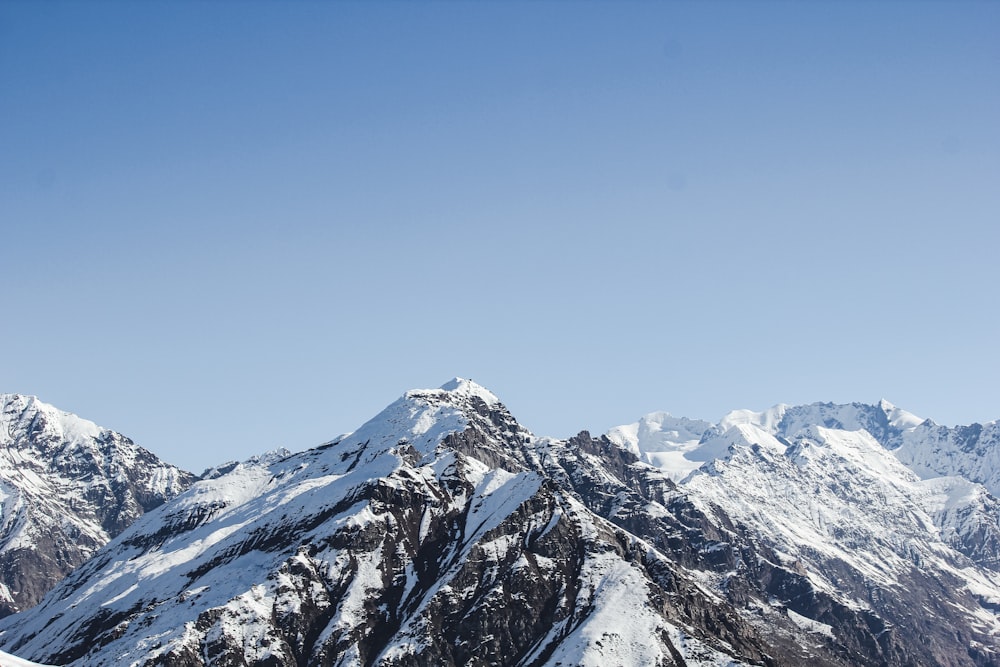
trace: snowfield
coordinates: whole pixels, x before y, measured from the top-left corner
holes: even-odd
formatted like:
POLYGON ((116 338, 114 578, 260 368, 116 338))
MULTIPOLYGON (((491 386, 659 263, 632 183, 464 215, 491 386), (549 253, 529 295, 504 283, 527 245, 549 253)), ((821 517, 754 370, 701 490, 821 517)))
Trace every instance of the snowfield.
POLYGON ((42 665, 38 663, 31 662, 6 653, 0 650, 0 667, 54 667, 47 665, 42 665))

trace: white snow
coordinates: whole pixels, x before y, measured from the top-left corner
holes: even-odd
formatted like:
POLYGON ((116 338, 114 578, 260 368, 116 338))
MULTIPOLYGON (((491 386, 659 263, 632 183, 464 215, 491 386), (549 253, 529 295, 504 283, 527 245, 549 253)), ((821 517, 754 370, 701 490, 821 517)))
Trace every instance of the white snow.
POLYGON ((70 447, 88 443, 107 431, 96 424, 71 413, 59 410, 53 406, 43 402, 34 396, 24 396, 16 394, 0 394, 0 445, 6 445, 12 441, 11 433, 26 425, 25 420, 33 420, 36 415, 41 415, 46 423, 46 429, 60 441, 69 443, 70 447))
POLYGON ((636 423, 617 427, 610 430, 607 435, 610 440, 630 451, 639 458, 662 470, 675 482, 679 481, 701 465, 702 461, 692 460, 687 454, 697 448, 703 435, 712 425, 707 422, 674 417, 666 412, 654 412, 643 417, 636 423))
MULTIPOLYGON (((805 568, 806 577, 849 607, 863 608, 866 602, 842 596, 823 562, 831 560, 850 566, 862 578, 890 588, 915 565, 952 574, 980 599, 993 600, 1000 594, 1000 578, 994 573, 965 566, 969 562, 953 548, 962 535, 985 529, 997 530, 996 502, 981 485, 959 476, 939 477, 940 471, 953 469, 931 461, 961 459, 962 438, 881 400, 878 406, 818 404, 794 407, 781 405, 760 413, 744 410, 729 413, 718 425, 707 428, 697 444, 684 444, 683 459, 701 464, 680 482, 688 497, 706 512, 716 505, 738 521, 757 530, 787 562, 805 568), (903 442, 903 448, 890 451, 866 430, 868 424, 878 428, 888 442, 903 442), (900 461, 900 451, 910 454, 900 461)), ((660 461, 641 449, 636 424, 611 431, 620 444, 640 451, 648 463, 664 463, 665 473, 677 477, 676 461, 660 461)), ((997 614, 975 606, 961 610, 983 627, 994 628, 998 622, 997 614)), ((980 444, 977 456, 1000 463, 1000 446, 986 447, 980 444)), ((806 631, 827 634, 824 625, 788 615, 806 631)), ((978 443, 995 442, 993 423, 984 427, 978 443)), ((967 463, 964 469, 976 469, 986 476, 985 465, 967 463)), ((654 422, 660 413, 653 413, 646 422, 654 422)))
POLYGON ((748 422, 733 425, 720 435, 706 438, 697 447, 686 453, 687 457, 695 461, 706 462, 728 457, 735 447, 765 447, 774 452, 782 455, 785 451, 785 445, 779 441, 772 435, 756 425, 748 422))
POLYGON ((0 651, 0 667, 53 667, 51 666, 43 665, 19 658, 13 655, 0 651))
POLYGON ((718 427, 721 431, 725 431, 734 426, 743 425, 752 425, 769 432, 775 432, 779 424, 790 406, 783 404, 779 404, 769 409, 761 412, 755 412, 745 409, 734 410, 728 413, 720 420, 718 427))
POLYGON ((881 399, 877 405, 888 417, 890 425, 901 430, 906 430, 915 428, 925 421, 924 419, 897 407, 885 399, 881 399))
POLYGON ((649 583, 638 570, 611 552, 591 556, 585 564, 579 604, 589 605, 593 611, 560 643, 545 665, 577 665, 581 667, 603 667, 607 665, 640 665, 673 664, 674 660, 660 638, 664 633, 690 667, 726 667, 740 664, 727 655, 714 650, 676 626, 666 622, 644 603, 644 592, 648 590, 649 583))
POLYGON ((797 613, 790 609, 786 609, 787 617, 799 628, 811 633, 821 634, 831 638, 835 637, 832 626, 819 622, 797 613))
POLYGON ((1000 422, 992 422, 965 428, 959 427, 951 429, 927 420, 904 431, 898 446, 894 451, 895 456, 924 479, 946 476, 958 476, 983 485, 995 496, 1000 497, 1000 422))

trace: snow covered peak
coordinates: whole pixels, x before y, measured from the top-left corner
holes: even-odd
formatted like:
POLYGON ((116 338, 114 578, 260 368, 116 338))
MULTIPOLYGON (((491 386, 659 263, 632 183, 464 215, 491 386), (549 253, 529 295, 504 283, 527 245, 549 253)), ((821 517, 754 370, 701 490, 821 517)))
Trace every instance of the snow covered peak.
POLYGON ((920 425, 926 420, 900 408, 897 407, 885 399, 881 399, 878 404, 878 408, 886 414, 889 420, 889 424, 895 428, 900 430, 904 430, 914 428, 920 425))
POLYGON ((74 443, 99 437, 103 433, 107 431, 91 421, 87 420, 43 402, 36 397, 17 394, 0 394, 0 444, 8 445, 16 443, 28 433, 36 433, 44 430, 52 437, 64 442, 74 443))
POLYGON ((460 377, 456 377, 441 386, 440 390, 448 393, 456 397, 461 397, 465 398, 474 396, 479 398, 484 401, 487 405, 495 405, 501 402, 499 398, 494 394, 484 387, 469 379, 465 379, 460 377))
POLYGON ((55 582, 90 558, 93 553, 144 513, 183 491, 194 480, 192 475, 163 462, 122 435, 40 401, 32 396, 0 394, 0 616, 34 606, 55 582))
POLYGON ((758 447, 764 447, 782 455, 786 449, 785 445, 765 429, 755 424, 750 423, 734 424, 718 436, 706 436, 697 448, 687 454, 688 458, 698 461, 709 461, 727 457, 733 447, 751 448, 758 447))
POLYGON ((455 378, 436 389, 414 389, 407 392, 356 431, 336 439, 330 443, 362 447, 371 457, 393 449, 402 444, 407 444, 422 455, 430 454, 449 435, 462 432, 474 424, 484 431, 496 429, 512 432, 522 430, 497 397, 490 391, 470 380, 455 378), (503 422, 502 426, 490 423, 496 421, 503 422))
POLYGON ((738 410, 728 413, 719 423, 718 430, 723 431, 736 424, 752 424, 776 436, 791 438, 814 426, 847 431, 867 431, 884 446, 891 448, 897 446, 901 434, 922 424, 925 420, 897 407, 883 398, 877 404, 857 403, 841 404, 820 402, 795 406, 780 404, 762 412, 755 412, 748 410, 738 410))
POLYGON ((711 423, 704 421, 673 417, 669 412, 655 412, 644 416, 638 422, 613 428, 606 434, 610 441, 629 451, 641 460, 665 471, 673 481, 678 482, 701 464, 685 457, 685 453, 697 447, 704 433, 712 427, 711 423))
POLYGON ((634 423, 613 428, 607 434, 608 438, 644 461, 662 470, 677 483, 708 461, 729 456, 730 445, 754 441, 759 444, 773 445, 772 438, 782 442, 814 437, 816 427, 847 432, 865 432, 923 478, 945 475, 961 475, 985 485, 994 493, 1000 492, 1000 472, 988 472, 1000 466, 1000 423, 950 429, 939 426, 881 399, 876 404, 860 403, 839 404, 818 402, 804 405, 778 404, 764 411, 735 410, 724 415, 717 424, 675 417, 665 412, 653 412, 634 423), (945 457, 940 453, 945 450, 954 450, 945 457))
POLYGON ((777 432, 778 428, 790 406, 783 404, 778 404, 767 410, 760 412, 755 412, 745 409, 735 410, 728 413, 721 419, 718 426, 721 431, 725 432, 734 426, 743 425, 753 425, 771 433, 777 432))
POLYGON ((667 451, 681 448, 687 444, 699 441, 706 430, 712 426, 709 422, 675 417, 669 413, 660 411, 644 415, 638 422, 613 428, 607 434, 610 440, 641 457, 643 453, 667 451))

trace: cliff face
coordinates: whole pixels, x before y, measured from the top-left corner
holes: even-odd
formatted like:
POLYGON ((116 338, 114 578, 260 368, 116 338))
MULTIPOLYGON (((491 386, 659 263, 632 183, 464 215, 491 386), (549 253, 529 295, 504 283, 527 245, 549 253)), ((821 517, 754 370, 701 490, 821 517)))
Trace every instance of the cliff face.
MULTIPOLYGON (((519 425, 495 396, 471 382, 456 380, 437 390, 411 391, 353 434, 318 448, 276 460, 248 462, 202 481, 172 501, 146 514, 67 578, 33 611, 0 621, 3 649, 40 662, 68 665, 266 665, 276 667, 346 665, 998 665, 997 574, 944 540, 931 504, 945 514, 954 489, 928 488, 872 437, 812 429, 793 440, 744 425, 706 429, 703 446, 717 455, 680 483, 642 459, 642 450, 585 432, 568 440, 539 439, 519 425)), ((977 511, 988 517, 995 509, 988 493, 977 511)))

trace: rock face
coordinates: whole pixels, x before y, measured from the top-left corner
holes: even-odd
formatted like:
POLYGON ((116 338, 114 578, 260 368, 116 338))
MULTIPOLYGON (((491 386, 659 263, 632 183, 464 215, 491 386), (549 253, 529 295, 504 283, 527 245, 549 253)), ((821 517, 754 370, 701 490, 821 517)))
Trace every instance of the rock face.
POLYGON ((144 513, 183 491, 194 481, 194 476, 164 463, 123 436, 47 405, 30 396, 0 394, 0 616, 33 607, 53 586, 144 513))
POLYGON ((328 667, 334 665, 1000 665, 1000 578, 996 570, 996 500, 981 484, 961 478, 921 479, 881 442, 912 427, 901 416, 887 416, 878 434, 855 422, 738 414, 716 424, 651 417, 643 425, 596 437, 584 432, 565 441, 536 437, 519 425, 495 396, 472 382, 456 380, 439 389, 411 391, 353 434, 310 451, 227 466, 134 523, 55 588, 36 609, 0 621, 2 649, 39 662, 64 665, 328 667), (656 456, 648 456, 643 433, 654 441, 656 456), (657 433, 657 424, 670 426, 678 435, 657 433), (680 484, 677 465, 687 470, 680 484))

